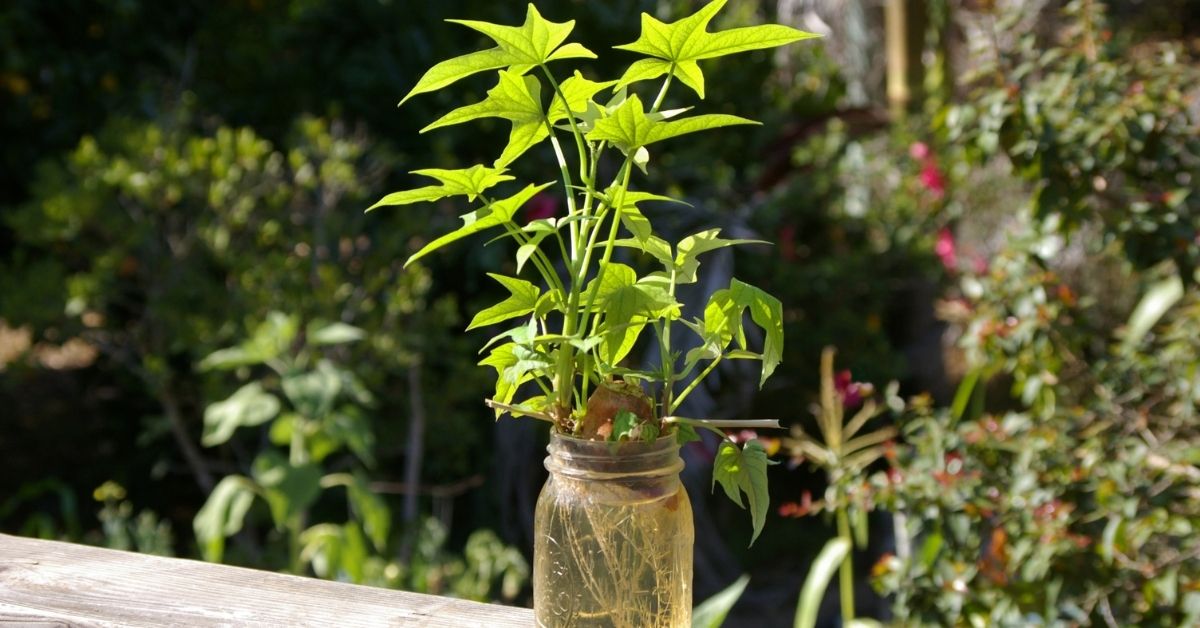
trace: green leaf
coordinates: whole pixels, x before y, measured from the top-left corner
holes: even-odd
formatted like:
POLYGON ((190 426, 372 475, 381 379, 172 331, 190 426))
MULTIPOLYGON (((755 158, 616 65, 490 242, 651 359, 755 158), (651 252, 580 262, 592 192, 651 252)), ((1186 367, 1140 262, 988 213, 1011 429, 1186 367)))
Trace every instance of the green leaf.
POLYGON ((226 400, 209 405, 204 411, 204 426, 201 444, 208 447, 219 445, 229 440, 238 427, 261 425, 276 416, 280 409, 280 402, 276 397, 264 391, 260 383, 252 382, 242 387, 226 400))
MULTIPOLYGON (((712 18, 725 4, 727 0, 714 0, 692 15, 669 24, 660 21, 646 13, 642 13, 640 37, 635 41, 615 48, 641 53, 664 62, 668 69, 673 68, 682 81, 704 99, 703 75, 695 61, 753 50, 770 48, 818 36, 781 25, 773 24, 732 29, 710 34, 707 27, 712 18)), ((631 75, 633 66, 622 79, 619 85, 626 85, 635 81, 656 78, 663 73, 653 74, 648 64, 631 75), (633 78, 641 75, 645 78, 633 78)))
POLYGON ((571 44, 554 54, 573 29, 575 21, 556 23, 544 19, 531 2, 528 6, 525 22, 519 27, 499 25, 481 21, 452 19, 447 21, 465 26, 490 37, 519 69, 541 65, 549 61, 570 58, 595 58, 595 55, 579 44, 571 44))
POLYGON ((446 197, 465 195, 471 203, 486 190, 502 182, 513 180, 512 176, 504 174, 505 168, 490 168, 480 165, 476 165, 469 168, 452 170, 436 169, 425 169, 413 171, 412 173, 436 179, 441 184, 391 193, 367 209, 368 212, 382 206, 404 205, 422 202, 432 202, 446 197))
POLYGON ((216 486, 193 520, 193 528, 204 560, 212 562, 220 562, 223 556, 224 540, 240 531, 244 523, 245 516, 253 502, 255 494, 254 487, 248 478, 234 475, 223 478, 216 486))
MULTIPOLYGON (((535 369, 544 370, 553 365, 548 355, 514 342, 509 342, 493 348, 487 357, 480 361, 480 365, 493 367, 497 370, 496 390, 494 400, 506 404, 510 403, 520 385, 532 379, 530 371, 535 369)), ((498 409, 495 416, 499 418, 503 411, 498 409)))
POLYGON ((301 549, 300 553, 302 561, 311 564, 314 573, 320 578, 334 578, 338 577, 337 568, 342 565, 342 550, 345 543, 345 529, 341 526, 331 523, 324 523, 314 525, 303 531, 299 538, 301 549))
POLYGON ((267 362, 287 352, 299 331, 299 318, 273 310, 255 329, 250 338, 239 346, 216 351, 202 360, 198 366, 203 370, 225 370, 267 362))
POLYGON ((665 289, 658 286, 639 283, 632 283, 613 290, 605 299, 601 309, 605 313, 602 328, 604 335, 601 352, 608 364, 618 364, 634 346, 648 319, 665 316, 673 318, 678 316, 678 304, 665 289))
POLYGON ((567 105, 556 95, 551 104, 546 116, 550 123, 555 123, 568 117, 568 110, 577 115, 582 115, 587 111, 588 105, 596 94, 614 85, 616 81, 597 82, 586 79, 577 69, 573 75, 562 82, 560 88, 567 105))
MULTIPOLYGON (((762 366, 760 380, 760 388, 782 360, 784 339, 783 334, 782 306, 779 300, 758 288, 732 278, 730 288, 730 297, 738 306, 750 309, 751 319, 766 333, 762 353, 762 366)), ((743 338, 741 349, 746 348, 743 338)))
POLYGON ((741 596, 749 581, 749 576, 743 575, 729 586, 709 598, 693 609, 691 627, 696 628, 720 628, 729 612, 741 596))
POLYGON ((849 554, 852 544, 846 539, 835 537, 827 542, 811 566, 801 591, 794 623, 795 628, 815 628, 819 609, 826 590, 834 574, 849 554))
POLYGON ((617 412, 613 418, 612 429, 607 441, 615 442, 622 440, 632 440, 631 435, 632 432, 638 424, 638 417, 634 413, 627 410, 622 410, 617 412))
POLYGON ((451 243, 471 235, 511 222, 514 215, 524 204, 538 192, 553 184, 546 183, 541 185, 529 185, 516 194, 503 200, 495 201, 482 208, 461 216, 464 225, 455 231, 440 237, 425 246, 405 262, 406 267, 426 255, 451 243))
POLYGON ((761 443, 756 440, 748 440, 741 449, 727 439, 721 443, 714 461, 713 479, 714 485, 719 482, 731 500, 740 507, 744 507, 741 494, 745 494, 751 515, 753 530, 751 546, 761 532, 769 506, 766 470, 768 465, 767 454, 761 443))
POLYGON ((736 116, 721 114, 708 114, 693 116, 676 120, 660 121, 647 116, 640 98, 636 94, 630 96, 609 116, 596 121, 591 131, 586 134, 589 141, 606 141, 621 149, 626 154, 631 154, 640 148, 656 142, 687 134, 731 125, 758 124, 757 122, 736 116))
POLYGON ((672 66, 670 62, 662 59, 649 58, 636 60, 625 72, 617 82, 616 87, 621 88, 636 82, 655 79, 669 72, 672 66))
POLYGON ((545 124, 541 101, 541 84, 535 76, 523 76, 517 72, 501 70, 497 85, 487 92, 487 97, 483 101, 456 109, 422 129, 421 133, 431 130, 483 118, 495 117, 510 121, 512 125, 508 142, 500 157, 493 165, 497 168, 504 168, 529 149, 550 136, 545 124))
POLYGON ((956 420, 962 420, 966 412, 967 405, 974 394, 982 373, 982 368, 976 367, 968 372, 964 377, 957 389, 951 407, 951 415, 956 420))
POLYGON ((575 58, 581 58, 596 59, 597 55, 580 44, 572 42, 564 45, 557 49, 546 58, 546 62, 575 58))
MULTIPOLYGON (((673 256, 670 244, 660 238, 651 234, 642 242, 636 239, 620 239, 614 242, 615 245, 630 248, 634 248, 650 255, 663 264, 665 268, 671 269, 673 265, 673 256)), ((669 285, 670 276, 658 273, 647 276, 661 278, 663 285, 669 285)))
POLYGON ((282 530, 292 517, 306 510, 316 499, 320 492, 321 469, 316 463, 309 463, 294 465, 273 449, 259 455, 252 464, 252 474, 262 489, 277 528, 282 530))
POLYGON ((302 416, 311 419, 319 419, 325 417, 332 409, 334 403, 342 391, 343 380, 337 368, 329 360, 321 359, 315 369, 305 372, 291 373, 281 379, 281 387, 289 401, 302 416))
POLYGON ((681 445, 691 442, 701 441, 700 437, 692 426, 686 423, 675 423, 676 442, 681 445))
POLYGON ((365 333, 362 329, 340 322, 336 322, 320 326, 310 326, 307 335, 307 340, 310 344, 321 345, 330 345, 343 344, 360 340, 365 337, 365 333))
POLYGON ((494 324, 533 312, 540 295, 540 289, 530 282, 497 274, 489 273, 487 274, 500 283, 510 292, 510 296, 501 302, 477 313, 468 326, 468 331, 477 327, 494 324))
MULTIPOLYGON (((366 416, 355 407, 344 407, 335 412, 331 412, 322 422, 323 431, 337 446, 346 445, 367 467, 374 466, 375 462, 373 451, 375 444, 375 434, 366 416)), ((285 440, 282 444, 286 444, 291 441, 285 440)), ((321 459, 314 455, 314 459, 321 459)))
POLYGON ((697 280, 697 270, 699 265, 698 256, 704 253, 736 245, 753 244, 770 244, 766 241, 742 239, 725 239, 719 237, 721 229, 711 229, 687 237, 680 241, 676 248, 674 267, 677 276, 675 281, 680 284, 692 283, 697 280))
POLYGON ((343 541, 340 554, 340 568, 351 583, 362 584, 364 576, 364 567, 367 563, 368 551, 362 529, 354 522, 347 522, 343 527, 342 537, 343 541))
POLYGON ((351 508, 357 518, 362 522, 363 528, 378 551, 384 552, 386 548, 391 522, 389 510, 381 498, 370 490, 367 478, 360 473, 356 472, 352 475, 353 481, 347 485, 348 495, 351 508))
POLYGON ((624 264, 612 262, 608 265, 602 276, 592 280, 587 285, 583 294, 583 302, 593 301, 601 307, 611 294, 621 288, 634 285, 637 281, 637 274, 632 268, 624 264))
POLYGON ((1171 307, 1183 297, 1183 283, 1179 276, 1174 275, 1155 284, 1148 289, 1132 313, 1127 324, 1122 347, 1127 350, 1132 350, 1171 307))
POLYGON ((404 98, 398 103, 401 105, 415 95, 439 90, 459 80, 480 72, 502 68, 517 62, 514 56, 498 47, 471 53, 443 61, 430 68, 404 98))

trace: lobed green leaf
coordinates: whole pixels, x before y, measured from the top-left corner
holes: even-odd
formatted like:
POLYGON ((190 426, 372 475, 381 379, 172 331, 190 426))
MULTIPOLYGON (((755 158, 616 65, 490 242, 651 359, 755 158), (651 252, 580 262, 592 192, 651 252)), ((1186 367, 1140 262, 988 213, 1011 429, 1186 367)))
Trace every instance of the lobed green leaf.
POLYGON ((642 13, 640 37, 632 43, 616 46, 616 48, 644 54, 652 58, 635 62, 618 83, 623 86, 637 81, 654 79, 670 70, 686 85, 694 90, 700 98, 704 98, 704 78, 697 61, 748 51, 775 47, 819 36, 782 25, 772 24, 732 29, 715 33, 707 32, 707 25, 726 3, 726 0, 714 0, 700 9, 694 14, 671 23, 663 23, 647 13, 642 13))
POLYGON ((497 304, 478 312, 467 327, 468 331, 478 327, 494 324, 533 312, 540 296, 540 291, 538 287, 528 281, 491 273, 487 274, 505 287, 510 293, 509 297, 497 304))
POLYGON ((469 201, 473 201, 486 190, 502 182, 513 180, 512 176, 506 174, 503 167, 491 168, 479 164, 469 168, 452 170, 440 169, 424 169, 411 172, 438 180, 440 185, 431 186, 391 193, 367 209, 368 212, 382 206, 404 205, 422 202, 430 202, 452 196, 467 196, 469 201))
POLYGON ((524 204, 538 192, 552 184, 529 185, 515 195, 502 200, 491 202, 486 206, 462 216, 463 226, 453 232, 444 235, 427 244, 405 262, 406 266, 436 250, 468 236, 511 222, 514 215, 524 204))
POLYGON ((756 440, 747 441, 741 449, 727 439, 721 443, 714 461, 713 484, 719 483, 733 502, 744 509, 742 494, 746 494, 746 502, 751 513, 753 530, 751 546, 761 532, 769 506, 766 470, 768 463, 767 454, 761 443, 756 440))
POLYGON ((704 114, 676 120, 666 121, 655 120, 645 113, 644 106, 637 94, 629 96, 610 116, 595 121, 593 128, 587 134, 587 139, 594 141, 606 141, 619 148, 626 154, 631 154, 640 148, 656 142, 686 134, 728 126, 746 124, 760 124, 754 121, 736 116, 724 114, 704 114))

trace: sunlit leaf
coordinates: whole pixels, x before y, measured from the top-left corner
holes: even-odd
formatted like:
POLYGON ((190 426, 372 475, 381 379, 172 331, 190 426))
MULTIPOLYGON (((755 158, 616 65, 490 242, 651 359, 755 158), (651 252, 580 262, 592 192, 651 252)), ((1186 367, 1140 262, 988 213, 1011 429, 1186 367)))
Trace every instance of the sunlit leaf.
POLYGON ((512 176, 504 174, 505 168, 490 168, 479 164, 469 168, 453 170, 435 169, 425 169, 413 171, 412 173, 437 179, 441 184, 391 193, 366 210, 370 211, 382 206, 404 205, 422 202, 432 202, 446 197, 464 195, 468 197, 468 201, 472 201, 486 190, 500 183, 511 180, 512 176))
POLYGON ((534 310, 540 295, 540 289, 530 282, 497 274, 489 273, 487 274, 505 287, 510 293, 509 297, 497 304, 481 311, 476 314, 468 326, 467 330, 497 323, 530 313, 534 310))
POLYGON ((736 245, 755 244, 770 244, 764 241, 744 239, 726 239, 720 237, 720 229, 711 229, 686 237, 677 244, 674 265, 677 276, 676 281, 680 284, 694 283, 697 279, 697 271, 699 264, 698 257, 704 253, 736 245))
POLYGON ((552 184, 546 183, 541 185, 529 185, 518 193, 503 200, 495 201, 484 207, 462 216, 464 225, 451 233, 442 236, 429 243, 406 261, 406 266, 434 251, 463 238, 511 222, 513 217, 520 208, 539 191, 552 184))
POLYGON ((508 54, 513 63, 526 66, 536 66, 554 60, 573 58, 595 58, 595 55, 579 44, 568 45, 555 56, 554 53, 570 34, 575 24, 574 20, 561 23, 551 22, 543 18, 531 2, 528 6, 525 22, 520 27, 500 25, 481 21, 452 19, 447 21, 465 26, 481 33, 492 39, 504 53, 508 54))
POLYGON ((436 91, 467 77, 480 72, 502 68, 513 64, 518 61, 513 55, 499 48, 494 48, 475 52, 443 61, 430 68, 404 98, 400 101, 401 105, 415 95, 436 91))
POLYGON ((586 112, 595 94, 614 85, 616 81, 607 81, 599 82, 586 79, 577 69, 573 75, 562 82, 560 88, 566 101, 565 106, 562 98, 555 96, 547 112, 547 119, 553 124, 568 117, 568 110, 577 115, 581 115, 586 112))
MULTIPOLYGON (((673 67, 677 76, 704 99, 704 79, 699 67, 694 61, 748 51, 775 47, 818 36, 782 25, 772 24, 731 29, 714 33, 707 32, 707 26, 713 17, 725 4, 727 0, 714 0, 690 16, 671 23, 663 23, 647 13, 642 13, 640 37, 635 41, 615 48, 641 53, 663 62, 668 70, 673 67)), ((632 65, 619 84, 624 85, 640 80, 655 78, 665 72, 653 72, 663 66, 645 64, 635 72, 632 65)))
POLYGON ((487 92, 487 97, 483 101, 456 109, 422 129, 422 133, 431 130, 483 118, 501 118, 512 122, 508 143, 494 165, 502 170, 530 148, 548 137, 549 131, 545 125, 541 101, 541 84, 535 76, 523 76, 515 72, 503 70, 498 73, 499 77, 497 85, 487 92))
POLYGON ((592 141, 607 141, 628 154, 653 143, 686 134, 734 125, 755 124, 759 123, 741 117, 723 114, 707 114, 666 121, 657 121, 647 116, 642 103, 637 94, 629 96, 610 116, 596 121, 591 131, 587 133, 587 138, 592 141))

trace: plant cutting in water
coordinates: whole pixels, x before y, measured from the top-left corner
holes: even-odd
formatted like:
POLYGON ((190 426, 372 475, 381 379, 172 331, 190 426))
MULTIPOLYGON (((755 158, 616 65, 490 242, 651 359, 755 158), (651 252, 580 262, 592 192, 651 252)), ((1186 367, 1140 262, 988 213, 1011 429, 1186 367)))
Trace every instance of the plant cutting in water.
POLYGON ((449 20, 489 36, 497 46, 443 61, 428 70, 402 101, 443 88, 476 73, 495 72, 496 84, 482 101, 453 109, 421 132, 484 118, 501 118, 512 123, 508 141, 492 164, 459 169, 424 169, 413 172, 437 183, 389 194, 372 207, 414 204, 461 196, 476 207, 462 216, 463 226, 424 245, 407 263, 468 236, 493 231, 516 242, 516 275, 488 274, 511 295, 474 316, 467 329, 516 322, 486 343, 483 364, 497 370, 495 393, 487 402, 498 417, 505 413, 549 421, 557 433, 584 439, 616 442, 647 441, 672 436, 680 442, 696 439, 696 427, 721 434, 713 476, 735 503, 748 502, 756 538, 767 514, 766 450, 754 439, 739 447, 720 427, 778 427, 776 421, 739 421, 731 424, 677 416, 682 403, 723 360, 748 359, 761 361, 760 386, 780 363, 783 346, 781 303, 766 292, 736 279, 710 296, 699 319, 684 320, 676 291, 680 285, 697 282, 701 255, 721 248, 760 242, 722 237, 719 229, 700 231, 672 244, 660 237, 639 206, 645 202, 673 200, 638 187, 638 171, 645 175, 658 144, 687 134, 755 122, 730 114, 692 114, 689 108, 664 109, 667 93, 680 83, 703 100, 706 82, 699 61, 787 44, 816 36, 774 23, 709 33, 707 26, 726 1, 714 0, 689 17, 667 24, 643 13, 639 39, 616 48, 641 56, 616 80, 590 80, 579 69, 564 73, 566 62, 597 58, 591 50, 568 40, 575 21, 549 22, 530 4, 522 26, 505 26, 470 20, 449 20), (520 185, 507 168, 532 148, 549 142, 560 168, 554 180, 520 185), (519 223, 517 211, 554 185, 565 200, 566 215, 519 223), (659 366, 649 370, 630 367, 625 360, 648 329, 658 344, 659 366), (616 248, 630 248, 653 262, 657 270, 641 275, 632 267, 612 259, 616 248), (744 327, 745 314, 764 333, 761 351, 751 350, 744 327), (684 354, 672 332, 696 333, 701 343, 684 354), (657 90, 640 96, 635 88, 648 81, 660 82, 657 90))

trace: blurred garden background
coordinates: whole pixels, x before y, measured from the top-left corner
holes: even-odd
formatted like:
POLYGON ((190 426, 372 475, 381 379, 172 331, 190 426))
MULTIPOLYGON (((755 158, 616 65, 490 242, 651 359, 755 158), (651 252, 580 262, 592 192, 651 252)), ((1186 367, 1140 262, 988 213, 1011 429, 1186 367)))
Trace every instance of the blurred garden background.
MULTIPOLYGON (((785 361, 764 389, 736 362, 689 400, 687 416, 780 419, 787 429, 757 436, 771 445, 771 518, 752 548, 745 513, 710 493, 711 442, 685 446, 686 480, 696 512, 696 602, 750 575, 728 625, 791 625, 801 582, 843 511, 852 523, 857 614, 906 625, 1179 625, 1200 623, 1200 3, 1192 0, 730 0, 714 28, 773 21, 825 35, 812 43, 713 61, 705 112, 734 112, 763 121, 763 127, 697 136, 657 163, 654 185, 692 203, 645 210, 659 228, 677 237, 709 226, 775 245, 714 253, 709 293, 732 273, 781 297, 786 321, 785 361), (821 439, 817 416, 863 416, 875 437, 851 457, 821 439), (835 397, 820 400, 822 348, 838 350, 825 378, 835 397)), ((495 158, 476 127, 418 136, 420 127, 489 87, 482 75, 397 109, 395 104, 433 62, 483 47, 481 35, 441 20, 461 18, 520 24, 524 2, 383 0, 6 0, 0 16, 0 531, 519 605, 528 604, 533 505, 542 482, 546 427, 527 420, 491 420, 487 368, 476 365, 487 331, 463 332, 471 313, 499 297, 483 273, 510 264, 507 243, 469 242, 404 269, 405 258, 455 222, 463 207, 365 209, 385 193, 414 184, 409 169, 465 167, 495 158)), ((595 49, 636 40, 641 11, 669 20, 696 10, 701 0, 543 0, 536 4, 551 21, 577 20, 575 38, 595 49)), ((625 58, 607 53, 594 74, 617 77, 625 58)), ((520 171, 555 170, 552 154, 518 163, 520 171)), ((537 199, 522 211, 531 219, 563 210, 537 199)), ((821 616, 839 626, 836 582, 821 616)), ((482 135, 502 139, 508 126, 495 122, 482 135)))

